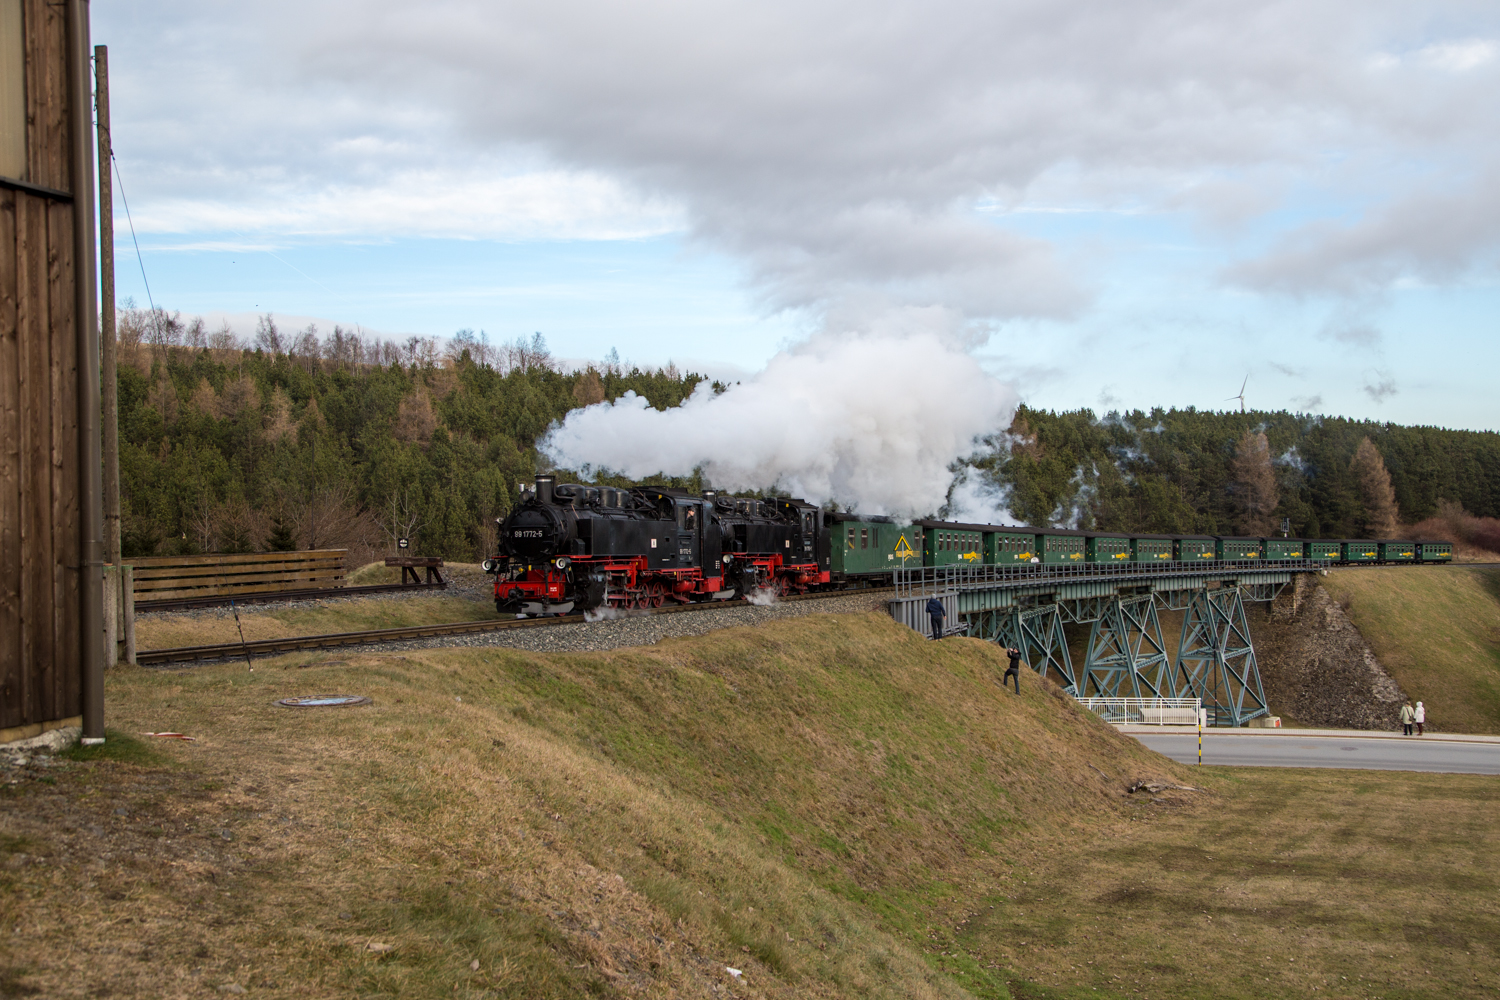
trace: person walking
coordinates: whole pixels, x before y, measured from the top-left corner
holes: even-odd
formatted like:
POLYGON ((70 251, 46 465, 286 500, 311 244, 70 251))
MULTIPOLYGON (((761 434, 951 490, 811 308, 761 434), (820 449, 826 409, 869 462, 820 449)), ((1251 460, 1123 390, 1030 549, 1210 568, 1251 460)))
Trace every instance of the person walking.
POLYGON ((1007 681, 1014 677, 1015 691, 1019 696, 1019 680, 1021 652, 1018 648, 1010 647, 1006 652, 1009 662, 1006 670, 1002 678, 1002 688, 1006 686, 1007 681))
POLYGON ((1416 704, 1414 711, 1414 720, 1417 735, 1423 735, 1424 731, 1425 717, 1425 709, 1422 701, 1419 700, 1416 704))
POLYGON ((943 638, 943 622, 946 615, 946 611, 942 602, 937 596, 932 596, 927 603, 926 608, 930 618, 931 628, 931 639, 936 640, 943 638))
POLYGON ((1412 735, 1415 716, 1415 711, 1409 699, 1401 708, 1399 715, 1403 728, 1403 735, 1412 735))

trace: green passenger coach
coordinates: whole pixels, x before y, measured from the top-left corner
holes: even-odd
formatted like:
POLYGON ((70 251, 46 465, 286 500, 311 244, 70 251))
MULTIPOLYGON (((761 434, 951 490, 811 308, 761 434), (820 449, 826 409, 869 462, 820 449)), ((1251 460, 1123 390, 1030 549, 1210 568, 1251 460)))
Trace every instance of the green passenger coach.
POLYGON ((1446 562, 1451 561, 1453 557, 1452 544, 1448 542, 1423 541, 1417 543, 1418 558, 1422 562, 1446 562))
POLYGON ((967 524, 940 521, 924 520, 915 523, 924 528, 923 565, 932 566, 979 564, 984 561, 984 534, 994 530, 992 526, 967 524))
POLYGON ((1175 557, 1173 537, 1164 535, 1143 536, 1137 535, 1132 538, 1131 561, 1138 563, 1171 562, 1175 557))
POLYGON ((861 516, 833 513, 824 518, 830 533, 830 571, 835 575, 855 575, 887 572, 896 567, 916 567, 922 564, 920 530, 912 525, 898 522, 891 518, 878 516, 861 516))
POLYGON ((1380 562, 1412 562, 1416 560, 1416 544, 1410 541, 1388 540, 1377 541, 1380 562))
POLYGON ((1287 560, 1303 558, 1303 543, 1300 539, 1284 538, 1262 538, 1264 557, 1269 560, 1287 560))
POLYGON ((1086 558, 1086 533, 1065 529, 1053 529, 1038 533, 1038 543, 1039 553, 1044 564, 1064 564, 1083 563, 1086 558))
POLYGON ((1187 536, 1177 538, 1175 543, 1176 547, 1176 557, 1178 562, 1211 562, 1217 559, 1216 540, 1210 536, 1187 536))
POLYGON ((1379 547, 1376 542, 1363 540, 1346 540, 1341 543, 1341 554, 1344 562, 1377 562, 1379 557, 1379 547))
POLYGON ((1036 555, 1036 536, 1029 533, 1021 533, 1003 529, 996 529, 984 534, 984 560, 986 564, 1004 565, 1029 564, 1036 555))
POLYGON ((1320 541, 1306 541, 1306 558, 1311 560, 1324 561, 1337 561, 1342 557, 1340 542, 1320 541))
POLYGON ((1131 561, 1132 549, 1130 536, 1115 534, 1091 534, 1085 538, 1085 553, 1086 561, 1096 563, 1122 563, 1131 561))
POLYGON ((1257 538, 1247 538, 1218 536, 1217 540, 1217 556, 1222 561, 1238 561, 1259 560, 1262 556, 1261 541, 1257 538))

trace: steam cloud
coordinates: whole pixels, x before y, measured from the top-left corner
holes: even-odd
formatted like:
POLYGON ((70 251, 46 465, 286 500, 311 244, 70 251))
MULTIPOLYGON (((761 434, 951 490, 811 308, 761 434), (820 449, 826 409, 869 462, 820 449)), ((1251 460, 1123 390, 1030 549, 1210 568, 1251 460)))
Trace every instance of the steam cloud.
POLYGON ((558 465, 578 469, 608 469, 638 479, 652 474, 687 475, 700 466, 716 487, 732 490, 775 486, 817 503, 832 499, 867 513, 917 514, 934 512, 943 504, 952 479, 948 464, 972 452, 976 438, 1005 428, 1016 401, 1013 390, 983 370, 949 331, 886 319, 858 332, 824 332, 775 356, 760 374, 716 396, 706 382, 680 407, 660 412, 633 394, 573 412, 542 444, 558 465))

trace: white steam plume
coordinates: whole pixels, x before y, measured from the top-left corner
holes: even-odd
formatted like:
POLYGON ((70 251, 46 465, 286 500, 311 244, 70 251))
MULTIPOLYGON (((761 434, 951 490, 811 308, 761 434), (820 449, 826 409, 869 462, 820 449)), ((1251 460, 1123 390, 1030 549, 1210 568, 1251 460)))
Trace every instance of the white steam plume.
POLYGON ((817 503, 833 499, 867 513, 917 514, 935 511, 943 504, 952 478, 949 463, 973 452, 976 437, 1005 428, 1017 398, 1011 388, 986 373, 953 337, 939 330, 892 327, 887 323, 859 333, 822 333, 775 356, 760 374, 716 396, 705 382, 678 408, 658 412, 634 394, 573 412, 542 444, 558 465, 580 469, 608 469, 636 479, 654 474, 687 475, 700 466, 716 487, 733 489, 777 486, 817 503))

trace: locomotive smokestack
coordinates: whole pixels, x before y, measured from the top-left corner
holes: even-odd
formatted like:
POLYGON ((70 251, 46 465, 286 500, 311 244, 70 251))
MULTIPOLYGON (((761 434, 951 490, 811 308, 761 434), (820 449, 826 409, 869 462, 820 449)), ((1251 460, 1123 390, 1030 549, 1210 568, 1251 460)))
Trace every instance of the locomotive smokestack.
POLYGON ((553 503, 553 489, 555 482, 555 476, 547 475, 538 475, 535 480, 537 498, 540 503, 549 504, 553 503))

